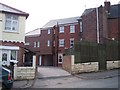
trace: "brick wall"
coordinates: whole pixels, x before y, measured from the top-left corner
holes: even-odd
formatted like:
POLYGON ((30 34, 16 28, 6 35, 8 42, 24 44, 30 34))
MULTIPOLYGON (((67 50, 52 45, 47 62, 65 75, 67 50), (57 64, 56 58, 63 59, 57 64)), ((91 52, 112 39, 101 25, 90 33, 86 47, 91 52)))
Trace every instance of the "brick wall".
POLYGON ((17 67, 16 63, 14 66, 14 80, 19 80, 30 79, 34 79, 36 74, 36 56, 33 56, 33 60, 32 67, 17 67))
POLYGON ((83 37, 82 36, 83 40, 88 41, 96 42, 97 41, 96 34, 96 28, 97 30, 96 25, 96 21, 97 17, 96 19, 96 13, 95 8, 94 10, 89 13, 90 14, 84 15, 82 16, 83 28, 83 33, 82 31, 83 37))
POLYGON ((120 68, 120 64, 119 66, 120 61, 107 61, 107 69, 109 69, 120 68))
POLYGON ((112 38, 116 38, 114 39, 118 40, 118 36, 119 30, 118 26, 120 23, 117 21, 120 20, 120 19, 108 19, 108 30, 109 30, 108 34, 109 36, 107 37, 112 38))
POLYGON ((34 79, 35 77, 35 71, 36 69, 32 67, 14 67, 14 73, 16 74, 16 78, 13 79, 18 80, 23 80, 26 79, 24 80, 29 79, 34 79))
POLYGON ((63 59, 62 68, 67 71, 71 73, 72 65, 72 56, 68 55, 70 56, 64 56, 63 59))
POLYGON ((72 72, 73 74, 76 73, 91 72, 95 72, 98 71, 98 62, 93 62, 89 63, 81 63, 72 65, 72 72))
POLYGON ((69 56, 64 56, 64 59, 62 64, 62 68, 69 72, 73 74, 78 73, 89 72, 98 71, 98 62, 85 63, 81 63, 75 64, 74 61, 74 55, 67 55, 69 56))

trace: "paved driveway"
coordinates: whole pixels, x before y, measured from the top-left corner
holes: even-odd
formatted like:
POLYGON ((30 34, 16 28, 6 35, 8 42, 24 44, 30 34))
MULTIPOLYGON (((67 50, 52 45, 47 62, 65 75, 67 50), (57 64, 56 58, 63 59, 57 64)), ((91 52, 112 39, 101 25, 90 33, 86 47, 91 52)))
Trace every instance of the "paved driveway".
POLYGON ((38 71, 37 74, 37 78, 47 78, 60 77, 64 77, 72 75, 71 74, 64 70, 60 67, 46 66, 41 66, 43 67, 38 67, 37 70, 38 71))

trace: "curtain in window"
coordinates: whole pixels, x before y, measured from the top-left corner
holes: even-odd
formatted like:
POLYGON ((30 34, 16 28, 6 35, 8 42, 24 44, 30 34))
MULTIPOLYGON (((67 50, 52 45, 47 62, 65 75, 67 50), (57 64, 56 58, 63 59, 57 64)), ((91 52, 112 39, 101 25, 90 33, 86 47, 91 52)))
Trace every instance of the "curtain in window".
POLYGON ((14 51, 11 51, 11 60, 16 60, 16 51, 12 50, 14 51))

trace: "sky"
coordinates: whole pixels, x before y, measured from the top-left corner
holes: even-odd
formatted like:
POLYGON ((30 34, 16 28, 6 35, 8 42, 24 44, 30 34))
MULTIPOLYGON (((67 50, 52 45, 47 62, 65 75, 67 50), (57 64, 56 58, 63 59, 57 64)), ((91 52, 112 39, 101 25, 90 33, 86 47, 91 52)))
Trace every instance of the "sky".
MULTIPOLYGON (((7 5, 15 8, 25 12, 29 13, 29 16, 26 21, 26 26, 25 31, 26 33, 30 31, 34 30, 38 28, 42 28, 45 24, 51 20, 56 19, 68 18, 72 17, 81 16, 85 9, 89 8, 93 8, 97 7, 101 5, 104 5, 104 2, 105 0, 0 0, 1 3, 7 4, 7 5)), ((111 3, 111 5, 118 4, 118 3, 120 0, 106 0, 112 2, 111 3)))

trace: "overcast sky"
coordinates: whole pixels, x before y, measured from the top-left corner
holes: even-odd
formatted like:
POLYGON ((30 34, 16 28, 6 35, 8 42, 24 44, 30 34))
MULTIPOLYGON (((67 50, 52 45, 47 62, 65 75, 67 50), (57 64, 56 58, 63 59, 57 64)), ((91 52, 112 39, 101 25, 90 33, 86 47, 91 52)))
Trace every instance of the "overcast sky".
MULTIPOLYGON (((55 19, 67 18, 72 17, 81 16, 81 15, 85 9, 89 8, 93 8, 97 6, 104 5, 104 1, 106 0, 0 0, 0 2, 8 5, 18 9, 26 12, 29 13, 29 16, 27 20, 26 21, 26 28, 25 32, 28 32, 33 30, 37 28, 41 28, 44 25, 50 20, 55 19)), ((114 4, 118 4, 118 3, 120 0, 107 0, 110 1, 112 5, 114 4)))

